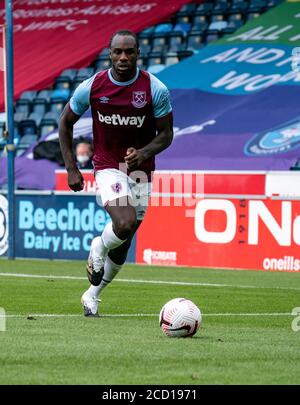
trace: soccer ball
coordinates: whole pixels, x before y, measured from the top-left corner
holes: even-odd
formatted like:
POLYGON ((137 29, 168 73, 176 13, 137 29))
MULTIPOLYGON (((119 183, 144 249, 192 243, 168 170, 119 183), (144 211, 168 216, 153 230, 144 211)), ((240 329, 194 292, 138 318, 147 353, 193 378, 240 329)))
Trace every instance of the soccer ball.
POLYGON ((161 330, 168 336, 173 337, 191 337, 196 333, 200 326, 202 317, 200 309, 191 301, 187 299, 183 298, 176 298, 167 302, 162 308, 159 315, 159 322, 161 330))

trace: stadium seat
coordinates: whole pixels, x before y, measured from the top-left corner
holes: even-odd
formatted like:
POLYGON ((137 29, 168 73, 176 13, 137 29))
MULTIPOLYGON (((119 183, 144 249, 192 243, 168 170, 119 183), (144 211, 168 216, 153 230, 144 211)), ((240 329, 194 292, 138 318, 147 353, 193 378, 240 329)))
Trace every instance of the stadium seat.
POLYGON ((17 112, 23 112, 29 114, 31 111, 32 106, 31 105, 31 101, 30 101, 27 99, 19 99, 18 101, 17 99, 15 110, 17 112))
POLYGON ((179 24, 183 23, 184 24, 193 22, 192 21, 192 17, 184 13, 180 14, 182 15, 177 14, 175 18, 175 24, 179 24))
POLYGON ((54 89, 50 97, 50 102, 49 107, 50 111, 55 111, 53 112, 61 113, 64 107, 70 96, 70 89, 54 89))
POLYGON ((228 22, 226 21, 215 21, 211 23, 210 23, 208 27, 207 31, 208 35, 211 31, 221 31, 226 28, 227 28, 228 22))
POLYGON ((267 5, 267 1, 265 0, 250 0, 250 3, 248 7, 248 12, 262 12, 266 9, 267 5))
POLYGON ((191 14, 196 10, 198 5, 195 3, 189 3, 184 5, 180 8, 179 13, 182 12, 186 12, 190 14, 191 14))
POLYGON ((96 71, 100 71, 108 69, 111 65, 111 63, 110 59, 106 56, 102 56, 96 60, 96 64, 95 65, 96 71))
POLYGON ((204 46, 204 36, 203 31, 196 31, 194 32, 190 33, 187 39, 187 50, 198 51, 204 46))
POLYGON ((78 70, 76 77, 74 78, 73 82, 74 84, 74 80, 85 80, 93 76, 94 72, 94 68, 92 67, 85 67, 87 68, 82 68, 78 70))
POLYGON ((181 32, 185 35, 186 35, 190 32, 192 25, 191 23, 180 23, 175 25, 173 31, 176 32, 181 32))
POLYGON ((166 34, 172 31, 173 27, 174 26, 170 23, 162 23, 164 24, 159 24, 156 26, 155 26, 153 34, 166 34))
POLYGON ((25 92, 21 92, 23 93, 21 94, 19 99, 25 100, 23 99, 25 99, 31 102, 36 97, 37 93, 37 91, 23 91, 25 92))
POLYGON ((215 13, 217 14, 212 14, 211 17, 211 22, 223 21, 226 20, 226 16, 225 14, 215 13))
POLYGON ((199 5, 198 6, 194 14, 203 15, 209 15, 213 8, 213 3, 207 2, 208 3, 203 3, 199 5))
POLYGON ((47 113, 46 113, 41 122, 39 130, 40 130, 40 135, 41 137, 44 136, 53 131, 57 128, 58 124, 58 116, 55 112, 51 111, 47 113))
POLYGON ((38 136, 38 129, 40 125, 43 115, 38 113, 31 113, 28 117, 28 118, 21 120, 19 124, 19 132, 21 137, 25 136, 26 135, 34 135, 38 136))
POLYGON ((41 90, 37 95, 35 98, 36 99, 42 100, 43 99, 44 101, 48 103, 50 100, 51 95, 53 91, 48 89, 44 89, 46 90, 41 90))
POLYGON ((156 34, 156 32, 153 36, 152 43, 152 52, 165 52, 167 48, 168 40, 168 36, 165 34, 156 34))
POLYGON ((211 31, 208 35, 207 34, 205 39, 207 44, 208 44, 215 41, 219 39, 219 32, 217 31, 211 31))
POLYGON ((99 54, 99 57, 106 56, 104 57, 109 57, 110 52, 110 48, 108 47, 104 47, 106 48, 103 48, 99 54))
POLYGON ((165 61, 165 65, 168 66, 176 64, 179 62, 179 57, 177 53, 178 52, 169 52, 166 54, 165 61))
POLYGON ((45 114, 48 110, 48 102, 43 98, 35 98, 32 104, 32 112, 33 112, 41 114, 45 114))
POLYGON ((164 64, 164 53, 162 52, 152 52, 149 54, 148 63, 148 67, 153 65, 164 64))
POLYGON ((228 10, 229 6, 227 2, 219 2, 221 3, 216 3, 211 12, 211 14, 226 14, 227 10, 228 10))
POLYGON ((141 31, 140 35, 145 35, 143 34, 151 36, 153 33, 155 28, 156 27, 152 26, 147 28, 142 31, 141 31))
POLYGON ((63 70, 59 77, 67 77, 72 81, 75 77, 77 73, 77 69, 67 69, 63 70))
POLYGON ((77 70, 75 69, 66 69, 56 78, 54 86, 54 89, 70 89, 72 86, 73 81, 77 73, 77 70))
POLYGON ((240 2, 233 3, 230 8, 229 12, 232 13, 232 12, 239 13, 243 13, 247 10, 248 6, 248 3, 245 1, 238 1, 240 2))
POLYGON ((183 33, 181 32, 171 32, 169 36, 169 51, 174 52, 176 52, 180 50, 183 50, 185 46, 185 37, 183 33))

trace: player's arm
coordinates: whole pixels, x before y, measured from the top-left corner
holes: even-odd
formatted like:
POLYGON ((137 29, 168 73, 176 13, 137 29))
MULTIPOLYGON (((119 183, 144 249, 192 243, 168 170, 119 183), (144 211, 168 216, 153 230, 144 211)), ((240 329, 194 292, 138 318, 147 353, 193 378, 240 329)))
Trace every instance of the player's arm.
POLYGON ((156 155, 161 152, 168 147, 172 143, 173 137, 173 116, 171 111, 170 113, 163 117, 155 119, 156 124, 157 134, 155 138, 148 144, 144 147, 138 150, 134 148, 128 148, 126 157, 125 158, 125 162, 130 170, 134 170, 138 168, 143 161, 148 159, 156 155))
POLYGON ((73 150, 73 127, 83 113, 89 108, 89 104, 90 91, 95 75, 90 78, 82 82, 76 89, 71 99, 64 108, 59 121, 59 137, 60 145, 66 169, 68 173, 68 186, 74 191, 81 191, 84 186, 84 179, 79 169, 77 168, 75 156, 73 150))
POLYGON ((68 173, 68 184, 71 190, 76 191, 81 191, 84 186, 84 182, 83 177, 80 171, 77 167, 75 158, 73 150, 73 127, 80 117, 73 112, 70 107, 69 103, 67 103, 60 117, 59 124, 59 138, 60 146, 66 169, 68 173))

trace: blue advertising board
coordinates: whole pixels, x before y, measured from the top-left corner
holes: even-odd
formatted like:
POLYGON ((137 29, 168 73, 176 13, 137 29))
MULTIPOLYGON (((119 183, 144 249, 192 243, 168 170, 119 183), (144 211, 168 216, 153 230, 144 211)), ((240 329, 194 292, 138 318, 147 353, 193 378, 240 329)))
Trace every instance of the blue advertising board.
MULTIPOLYGON (((70 193, 59 194, 51 193, 27 193, 16 194, 15 236, 16 240, 16 257, 31 258, 62 259, 83 260, 87 259, 92 239, 101 234, 106 224, 111 220, 105 209, 99 204, 94 195, 86 195, 70 193)), ((6 197, 1 194, 0 223, 0 244, 1 248, 0 255, 4 255, 7 250, 7 210, 6 197)), ((135 237, 128 255, 127 261, 135 263, 135 237)))

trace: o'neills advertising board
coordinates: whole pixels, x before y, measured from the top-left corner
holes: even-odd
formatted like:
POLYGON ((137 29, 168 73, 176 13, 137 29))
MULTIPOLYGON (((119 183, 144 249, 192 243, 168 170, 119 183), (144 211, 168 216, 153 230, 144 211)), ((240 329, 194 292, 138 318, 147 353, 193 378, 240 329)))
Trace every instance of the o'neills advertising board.
POLYGON ((221 268, 246 269, 272 271, 300 271, 300 200, 294 200, 210 198, 197 199, 185 198, 180 205, 178 199, 172 199, 169 205, 150 204, 145 220, 138 233, 136 258, 138 263, 155 265, 177 265, 221 268))

